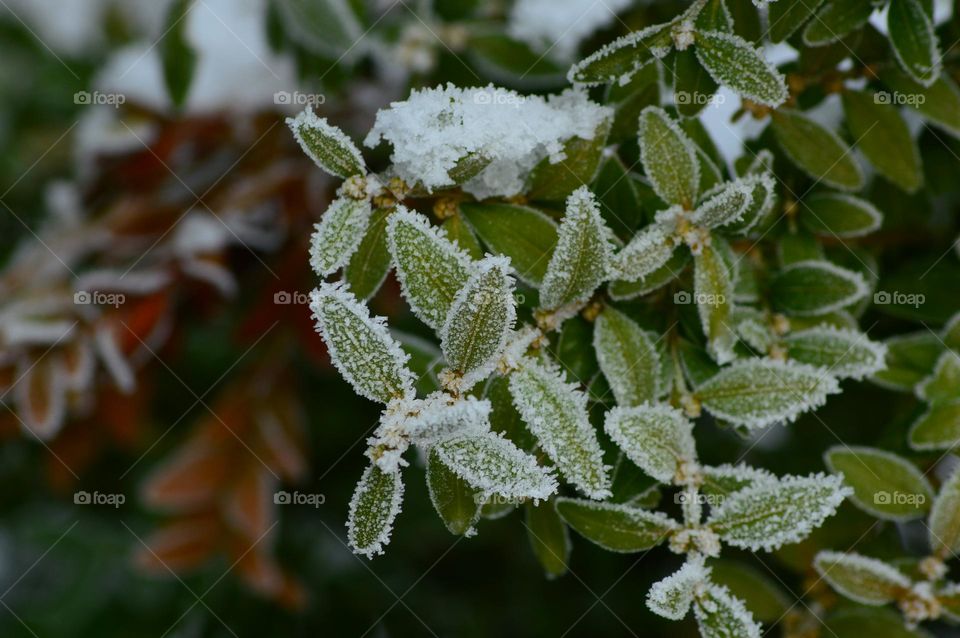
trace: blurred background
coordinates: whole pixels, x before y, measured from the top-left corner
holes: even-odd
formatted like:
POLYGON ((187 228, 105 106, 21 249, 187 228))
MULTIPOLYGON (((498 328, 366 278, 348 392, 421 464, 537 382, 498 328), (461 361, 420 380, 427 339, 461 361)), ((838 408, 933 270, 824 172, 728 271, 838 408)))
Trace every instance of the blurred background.
MULTIPOLYGON (((636 556, 610 554, 575 538, 569 574, 548 580, 530 549, 520 511, 481 524, 476 539, 452 537, 431 509, 420 466, 410 468, 406 504, 388 553, 372 562, 355 557, 344 547, 347 503, 364 465, 364 440, 377 421, 378 407, 355 396, 331 367, 304 302, 316 281, 307 264, 308 237, 337 186, 301 154, 282 119, 310 106, 361 141, 377 110, 420 86, 449 82, 465 86, 495 83, 525 91, 558 91, 571 60, 623 31, 675 13, 684 3, 585 2, 440 0, 0 0, 0 315, 0 636, 68 637, 217 636, 695 636, 695 625, 658 620, 642 604, 648 586, 677 567, 680 559, 663 550, 636 556)), ((740 457, 780 473, 822 471, 821 451, 838 440, 884 442, 896 449, 916 405, 853 382, 842 397, 816 416, 752 442, 707 426, 699 441, 705 462, 728 462, 740 457)), ((723 573, 776 635, 844 637, 890 619, 882 613, 834 621, 829 634, 811 617, 821 605, 793 595, 805 591, 812 548, 801 544, 764 559, 732 553, 723 573)), ((902 533, 846 506, 816 541, 837 546, 867 534, 865 553, 898 552, 902 533)), ((391 277, 370 304, 399 330, 425 373, 439 351, 420 340, 425 328, 408 314, 391 277)), ((750 125, 732 131, 726 124, 736 106, 732 98, 705 117, 726 159, 735 157, 750 125)), ((877 192, 892 223, 930 204, 877 192)), ((384 166, 388 150, 381 147, 366 153, 372 167, 384 166)), ((959 164, 941 151, 943 182, 959 164)), ((956 303, 947 299, 924 310, 948 315, 956 303)), ((596 361, 576 361, 586 375, 596 374, 596 361)))

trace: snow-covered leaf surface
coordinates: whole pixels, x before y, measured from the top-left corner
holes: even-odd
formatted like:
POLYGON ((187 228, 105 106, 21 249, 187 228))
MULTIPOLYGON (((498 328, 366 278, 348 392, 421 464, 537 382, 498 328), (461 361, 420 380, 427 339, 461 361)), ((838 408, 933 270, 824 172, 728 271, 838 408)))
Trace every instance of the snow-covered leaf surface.
POLYGON ((716 584, 711 584, 697 595, 694 604, 694 613, 702 638, 761 638, 761 628, 747 609, 742 600, 733 596, 727 588, 716 584))
POLYGON ((344 178, 366 174, 365 164, 360 152, 351 140, 338 128, 328 123, 326 119, 317 117, 310 107, 294 118, 288 118, 287 123, 304 152, 321 168, 333 176, 344 178))
POLYGON ((647 607, 659 616, 673 620, 682 620, 687 614, 694 599, 697 587, 707 582, 710 575, 710 569, 703 566, 702 560, 690 559, 676 572, 653 584, 648 592, 646 600, 647 607))
POLYGON ((389 542, 395 518, 400 512, 404 489, 402 478, 399 472, 385 472, 375 465, 371 465, 364 472, 356 488, 349 505, 348 527, 348 543, 355 552, 370 558, 383 553, 384 546, 389 542))
POLYGON ((675 481, 683 463, 695 463, 697 457, 692 431, 693 425, 680 411, 665 405, 643 405, 631 408, 615 407, 606 414, 605 431, 618 445, 630 460, 658 481, 669 484, 675 481))
POLYGON ((700 176, 700 169, 695 145, 675 121, 660 108, 651 106, 643 110, 640 115, 638 136, 644 170, 658 196, 669 204, 678 204, 690 209, 697 198, 700 176))
POLYGON ((610 386, 618 405, 626 407, 640 405, 646 402, 652 402, 659 394, 659 356, 652 340, 637 324, 623 313, 608 306, 595 320, 593 343, 599 365, 610 386))
POLYGON ((346 264, 361 242, 369 224, 372 208, 368 201, 342 197, 335 200, 329 207, 316 227, 311 239, 311 267, 319 276, 324 277, 334 272, 346 264))

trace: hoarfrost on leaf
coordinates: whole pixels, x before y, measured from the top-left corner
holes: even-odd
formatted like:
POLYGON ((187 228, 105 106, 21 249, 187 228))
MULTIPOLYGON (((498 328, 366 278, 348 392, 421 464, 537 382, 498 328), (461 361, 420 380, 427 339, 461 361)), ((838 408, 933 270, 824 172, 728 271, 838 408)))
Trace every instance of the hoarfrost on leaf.
POLYGON ((311 237, 310 262, 312 268, 321 277, 326 277, 345 265, 361 243, 372 213, 370 201, 347 198, 338 198, 327 209, 311 237))
POLYGON ((747 609, 742 600, 732 595, 726 587, 711 583, 697 592, 694 605, 694 614, 703 638, 761 638, 761 628, 747 609))
POLYGON ((570 82, 589 86, 606 83, 616 82, 623 87, 644 66, 667 56, 673 48, 673 42, 670 31, 671 23, 650 26, 623 36, 601 48, 571 67, 567 76, 570 82))
POLYGON ((600 368, 609 384, 618 405, 626 407, 639 405, 653 400, 660 395, 660 361, 656 346, 645 331, 626 315, 611 307, 606 307, 594 322, 593 345, 600 368))
POLYGON ((559 371, 549 370, 533 359, 527 359, 519 370, 509 376, 509 385, 515 406, 532 433, 536 436, 545 453, 556 465, 562 476, 590 498, 601 499, 610 495, 609 467, 603 464, 603 452, 587 411, 587 395, 579 390, 575 384, 567 383, 559 371))
POLYGON ((820 551, 814 559, 813 564, 817 571, 835 590, 854 601, 868 605, 882 605, 893 601, 905 590, 910 587, 910 580, 896 568, 882 561, 853 553, 843 553, 831 551, 820 551))
POLYGON ((329 124, 325 118, 319 118, 309 107, 294 118, 287 118, 286 122, 302 149, 318 166, 333 176, 344 178, 366 174, 365 163, 361 154, 351 139, 338 128, 329 124))
POLYGON ((414 443, 428 446, 446 438, 467 433, 481 433, 489 430, 489 415, 492 407, 488 400, 467 396, 455 399, 446 393, 436 392, 416 402, 415 414, 408 418, 405 425, 406 432, 414 443))
POLYGON ((767 106, 774 107, 780 106, 789 96, 785 78, 753 45, 742 38, 731 33, 699 31, 696 35, 696 55, 701 64, 718 83, 728 87, 743 97, 767 106))
POLYGON ((401 509, 404 487, 400 472, 385 472, 375 465, 371 465, 364 472, 350 501, 347 525, 348 533, 348 543, 355 553, 371 558, 382 553, 384 546, 389 542, 394 522, 401 509))
POLYGON ((697 457, 692 431, 693 425, 680 410, 664 405, 647 405, 628 408, 619 406, 612 409, 606 414, 605 431, 624 452, 629 459, 651 476, 661 482, 669 484, 680 478, 681 470, 686 464, 696 463, 697 457))
POLYGON ((795 361, 820 367, 833 376, 861 379, 884 369, 887 347, 884 343, 870 341, 866 336, 858 331, 830 326, 818 326, 790 334, 783 338, 787 349, 787 356, 795 361))
POLYGON ((637 233, 633 237, 611 260, 610 277, 630 282, 641 280, 665 265, 670 259, 674 252, 675 245, 672 231, 662 224, 656 223, 647 226, 637 233))
POLYGON ((411 397, 414 393, 414 374, 406 367, 409 357, 389 333, 383 318, 370 316, 367 307, 357 300, 342 281, 334 284, 324 283, 312 293, 310 306, 317 321, 317 328, 327 346, 333 364, 359 395, 385 404, 396 398, 411 397))
POLYGON ((742 463, 736 465, 726 464, 715 466, 702 466, 703 482, 701 488, 704 493, 726 495, 765 482, 776 482, 778 477, 763 468, 756 468, 742 463))
POLYGON ((692 208, 697 196, 700 179, 700 169, 695 145, 677 123, 661 107, 649 106, 640 113, 638 133, 642 164, 654 190, 660 198, 669 204, 680 205, 687 209, 692 208))
POLYGON ((657 615, 672 620, 682 620, 687 614, 694 599, 697 588, 708 581, 711 570, 704 566, 702 558, 689 558, 678 571, 652 585, 647 595, 646 602, 648 608, 657 615))

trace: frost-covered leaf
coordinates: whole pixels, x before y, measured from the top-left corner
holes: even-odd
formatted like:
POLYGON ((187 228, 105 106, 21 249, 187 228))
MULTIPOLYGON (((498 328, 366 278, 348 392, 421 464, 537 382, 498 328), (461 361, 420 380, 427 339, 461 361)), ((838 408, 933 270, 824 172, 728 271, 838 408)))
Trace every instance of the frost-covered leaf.
POLYGON ((697 457, 692 431, 693 425, 680 411, 666 405, 653 405, 648 404, 635 407, 615 407, 606 414, 605 431, 624 452, 630 460, 660 482, 669 484, 677 481, 685 464, 696 463, 697 457))
POLYGON ((462 215, 458 214, 454 214, 444 220, 440 227, 445 236, 453 242, 469 255, 473 259, 478 260, 484 258, 484 251, 477 237, 472 229, 465 221, 462 215))
POLYGON ((597 128, 589 138, 572 137, 565 142, 562 151, 562 158, 558 162, 554 156, 543 158, 531 171, 525 189, 526 196, 531 200, 556 202, 563 201, 580 186, 591 183, 594 179, 598 170, 612 122, 612 118, 607 118, 598 124, 597 128))
POLYGON ((859 190, 864 185, 864 177, 862 171, 850 149, 838 136, 799 111, 787 109, 780 109, 773 112, 771 126, 782 149, 792 162, 815 179, 839 189, 849 191, 859 190))
POLYGON ((752 197, 751 201, 744 210, 738 221, 727 223, 723 229, 724 233, 744 236, 750 234, 764 226, 773 211, 777 200, 776 181, 771 172, 764 171, 762 172, 749 172, 745 175, 754 177, 752 183, 752 197))
POLYGON ((546 499, 556 491, 557 483, 549 470, 538 465, 535 458, 522 451, 501 435, 488 433, 480 435, 464 435, 443 440, 432 448, 444 465, 474 488, 485 495, 495 494, 507 499, 514 498, 546 499))
POLYGON ((526 519, 526 527, 531 546, 549 580, 561 576, 567 572, 569 557, 572 545, 567 527, 558 514, 553 501, 546 501, 535 505, 528 502, 525 507, 526 519))
POLYGON ((571 67, 567 75, 569 82, 590 85, 618 82, 622 85, 626 84, 635 73, 644 66, 666 56, 674 46, 670 32, 671 23, 649 26, 622 37, 610 43, 571 67))
POLYGON ((843 553, 831 551, 821 551, 815 556, 813 565, 817 571, 835 590, 854 601, 868 605, 883 605, 898 599, 911 584, 909 579, 893 566, 877 559, 867 557, 854 553, 843 553))
POLYGON ((328 123, 326 118, 319 118, 309 107, 294 118, 288 118, 286 122, 303 150, 318 166, 333 176, 344 178, 367 173, 362 155, 353 142, 338 128, 328 123))
POLYGON ((756 468, 743 464, 733 465, 726 464, 718 466, 702 466, 704 479, 700 489, 706 494, 717 495, 727 495, 763 482, 777 482, 777 477, 768 471, 760 468, 756 468))
POLYGON ((941 331, 941 339, 946 347, 954 350, 960 353, 960 313, 957 313, 948 320, 941 331))
POLYGON ((933 504, 929 519, 929 539, 934 554, 942 557, 946 557, 956 553, 960 548, 960 472, 955 470, 943 484, 933 504))
POLYGON ((506 204, 461 204, 461 211, 484 243, 493 252, 509 257, 519 279, 538 287, 546 272, 548 263, 557 243, 557 225, 552 219, 542 212, 533 208, 506 204))
POLYGON ((311 237, 310 264, 314 271, 321 277, 325 277, 345 265, 361 243, 369 223, 372 210, 369 201, 341 197, 335 200, 326 211, 311 237))
POLYGON ((931 375, 916 385, 916 393, 918 397, 932 404, 947 403, 960 399, 960 355, 952 351, 945 351, 938 360, 931 375))
POLYGON ((500 256, 491 256, 478 263, 471 278, 457 294, 440 334, 443 351, 449 368, 457 378, 456 387, 461 391, 466 391, 478 381, 489 375, 503 351, 516 318, 516 311, 509 260, 500 256))
POLYGON ((371 465, 364 472, 355 490, 349 505, 348 526, 348 542, 353 551, 370 558, 383 553, 383 548, 389 541, 395 519, 401 508, 404 488, 400 472, 385 472, 375 465, 371 465))
POLYGON ((793 607, 795 600, 791 598, 778 581, 778 577, 762 567, 756 567, 741 561, 730 559, 718 559, 710 562, 711 581, 728 588, 733 595, 743 600, 755 619, 763 622, 776 623, 793 607))
POLYGON ((424 399, 412 401, 408 404, 411 412, 405 419, 405 429, 411 441, 420 445, 429 446, 454 435, 487 432, 490 428, 491 403, 487 400, 477 399, 472 396, 453 397, 446 393, 437 391, 431 394, 424 399))
POLYGON ((714 31, 698 31, 695 36, 695 51, 700 62, 710 73, 716 81, 744 97, 758 103, 776 107, 783 103, 789 95, 784 76, 768 61, 761 51, 742 38, 734 34, 714 31))
POLYGON ((806 476, 788 476, 775 481, 760 483, 730 495, 712 511, 707 523, 725 542, 733 546, 754 551, 761 549, 771 551, 783 545, 800 541, 832 515, 851 490, 843 485, 840 477, 821 474, 806 476))
POLYGON ((734 424, 752 428, 762 427, 782 421, 790 422, 803 413, 821 406, 829 394, 839 393, 840 389, 836 379, 811 366, 789 362, 759 359, 748 359, 736 362, 725 368, 697 388, 695 395, 710 413, 734 424))
POLYGON ((761 638, 761 627, 754 619, 742 601, 732 595, 726 587, 711 583, 696 596, 694 604, 694 613, 702 638, 761 638))
POLYGON ((599 499, 610 495, 610 480, 596 432, 589 420, 587 409, 587 395, 577 389, 576 384, 567 384, 560 372, 548 369, 531 359, 527 359, 522 368, 510 375, 510 390, 516 407, 531 431, 537 438, 544 452, 553 461, 564 478, 587 496, 599 499))
POLYGON ((595 197, 584 185, 569 196, 566 203, 566 211, 559 228, 556 248, 550 260, 540 288, 540 299, 541 307, 548 310, 554 310, 567 306, 579 306, 585 303, 605 278, 612 253, 611 240, 612 234, 601 216, 595 197))
POLYGON ((702 559, 688 559, 678 571, 653 584, 648 592, 646 600, 647 607, 656 614, 662 617, 673 620, 682 620, 688 613, 698 587, 706 583, 710 576, 711 570, 704 567, 702 559))
POLYGON ((893 51, 901 67, 905 71, 915 80, 925 86, 930 86, 940 76, 942 68, 942 60, 932 19, 927 13, 921 0, 891 0, 887 16, 887 26, 893 51))
POLYGON ((372 400, 387 403, 393 399, 412 396, 413 392, 413 374, 407 367, 408 356, 389 333, 383 318, 370 316, 366 307, 354 297, 343 283, 330 284, 324 283, 312 293, 310 306, 317 321, 317 328, 327 346, 332 362, 357 393, 372 400))
POLYGON ((908 105, 917 111, 926 119, 956 137, 960 137, 960 90, 948 74, 943 74, 927 87, 915 81, 893 64, 881 70, 880 76, 884 84, 897 93, 915 98, 908 101, 908 105))
POLYGON ((804 260, 789 264, 776 275, 771 286, 771 301, 777 310, 789 315, 806 316, 821 315, 839 310, 864 298, 869 292, 869 287, 860 273, 842 268, 824 260, 804 260))
POLYGON ((618 405, 626 407, 654 401, 659 394, 658 386, 660 361, 655 345, 646 333, 634 322, 622 313, 608 305, 597 318, 594 325, 593 344, 599 365, 610 386, 618 405))
POLYGON ((671 232, 661 224, 655 223, 642 229, 628 242, 626 246, 614 255, 611 261, 610 275, 615 278, 626 282, 645 281, 655 273, 667 265, 674 253, 675 242, 671 232))
POLYGON ((890 389, 907 392, 913 392, 917 383, 929 375, 943 351, 943 345, 937 335, 924 331, 895 336, 885 341, 887 347, 886 368, 875 374, 871 379, 876 383, 890 389))
POLYGON ((825 462, 831 471, 842 475, 845 483, 853 488, 852 502, 872 515, 882 519, 902 521, 922 517, 929 510, 933 495, 932 487, 922 473, 909 461, 892 453, 871 447, 838 445, 830 448, 824 455, 825 462))
POLYGON ((769 25, 768 31, 771 41, 776 43, 784 41, 789 37, 811 18, 824 0, 777 0, 769 4, 769 13, 768 17, 769 25))
MULTIPOLYGON (((613 300, 618 301, 630 300, 636 297, 648 294, 663 287, 677 279, 685 270, 691 259, 689 251, 684 248, 675 251, 671 247, 666 247, 672 254, 663 265, 636 281, 631 281, 624 279, 618 279, 610 282, 608 286, 608 293, 613 300)), ((615 267, 619 259, 618 255, 614 259, 615 267)))
POLYGON ((909 444, 913 449, 921 450, 947 449, 960 445, 960 400, 932 406, 911 425, 908 435, 909 444))
POLYGON ((883 368, 887 349, 884 344, 871 341, 863 334, 857 331, 826 326, 820 326, 789 334, 784 339, 788 357, 793 360, 825 369, 833 376, 860 379, 875 373, 883 368))
POLYGON ((431 225, 427 217, 399 206, 387 222, 388 245, 396 267, 397 274, 405 298, 416 315, 437 332, 441 329, 457 294, 466 284, 473 272, 473 265, 468 255, 431 225))
POLYGON ((683 51, 678 51, 673 55, 674 100, 678 113, 684 117, 695 117, 712 102, 719 85, 703 66, 698 59, 694 50, 690 48, 683 51))
POLYGON ((471 486, 467 482, 446 466, 437 452, 433 449, 429 454, 427 466, 427 483, 431 502, 447 528, 454 535, 468 535, 479 518, 482 502, 482 494, 471 486))
POLYGON ((860 237, 880 228, 883 217, 873 204, 866 200, 842 193, 822 192, 803 199, 799 220, 807 229, 821 236, 843 238, 860 237))
POLYGON ((703 331, 708 340, 708 351, 719 364, 727 363, 735 358, 734 349, 737 339, 732 323, 732 318, 734 287, 730 270, 715 246, 719 247, 719 241, 712 245, 704 246, 699 254, 694 255, 694 298, 703 331))
POLYGON ((874 9, 873 0, 829 0, 816 14, 803 31, 803 42, 809 46, 822 46, 833 43, 865 25, 874 9))
POLYGON ((649 106, 641 112, 639 120, 638 138, 644 170, 658 196, 667 203, 681 205, 688 209, 693 207, 699 188, 699 163, 694 143, 672 118, 659 107, 649 106))
POLYGON ((767 174, 752 174, 720 185, 704 196, 704 201, 697 208, 690 219, 693 224, 711 229, 742 221, 745 214, 751 210, 756 201, 764 202, 773 188, 772 178, 767 174))
POLYGON ((359 299, 368 299, 379 289, 391 267, 390 255, 387 243, 387 236, 386 227, 390 209, 378 208, 372 214, 365 234, 359 245, 353 253, 344 270, 344 277, 354 293, 359 299))
POLYGON ((578 533, 608 551, 624 553, 639 552, 655 546, 667 538, 668 534, 678 527, 677 523, 662 513, 649 511, 626 505, 561 497, 556 499, 556 509, 563 520, 578 533))
POLYGON ((842 95, 847 127, 858 148, 880 174, 907 192, 914 192, 922 185, 923 175, 919 151, 898 108, 879 99, 879 94, 846 90, 842 95))

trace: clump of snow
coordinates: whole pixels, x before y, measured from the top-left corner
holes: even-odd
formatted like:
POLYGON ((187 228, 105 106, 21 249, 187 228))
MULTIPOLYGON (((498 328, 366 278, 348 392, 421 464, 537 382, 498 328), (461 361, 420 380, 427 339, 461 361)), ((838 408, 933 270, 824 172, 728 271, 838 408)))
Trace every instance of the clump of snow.
POLYGON ((513 5, 509 17, 508 32, 511 36, 528 44, 535 50, 544 51, 553 58, 560 60, 570 60, 583 40, 596 31, 613 23, 618 13, 630 5, 630 0, 566 0, 562 3, 551 0, 518 0, 513 5))
POLYGON ((599 125, 613 113, 610 109, 591 102, 584 91, 572 89, 550 97, 526 96, 491 85, 462 89, 450 85, 413 91, 407 100, 391 103, 390 108, 378 111, 375 124, 364 142, 371 149, 385 139, 393 145, 392 161, 397 174, 409 184, 420 183, 428 189, 454 185, 449 172, 466 156, 490 158, 490 164, 463 186, 465 190, 479 198, 515 195, 522 191, 527 174, 545 156, 555 163, 564 159, 563 143, 573 137, 592 140, 599 125))

